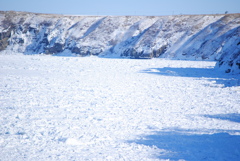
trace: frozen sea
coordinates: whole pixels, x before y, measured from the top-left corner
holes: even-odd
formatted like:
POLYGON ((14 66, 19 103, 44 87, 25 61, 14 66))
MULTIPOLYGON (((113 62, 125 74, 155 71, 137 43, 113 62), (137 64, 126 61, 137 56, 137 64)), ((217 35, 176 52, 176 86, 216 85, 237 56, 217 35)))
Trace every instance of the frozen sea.
POLYGON ((128 161, 151 160, 225 161, 240 161, 240 75, 228 75, 214 69, 215 62, 209 61, 190 61, 158 59, 116 59, 92 57, 68 57, 37 55, 20 55, 0 55, 0 161, 67 160, 94 160, 99 161, 104 160, 124 160, 128 161))

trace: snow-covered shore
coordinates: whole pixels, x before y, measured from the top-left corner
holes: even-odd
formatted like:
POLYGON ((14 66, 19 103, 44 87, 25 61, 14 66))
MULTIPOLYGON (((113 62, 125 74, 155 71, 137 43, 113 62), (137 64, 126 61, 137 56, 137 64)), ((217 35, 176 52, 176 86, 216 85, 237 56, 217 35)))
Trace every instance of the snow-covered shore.
POLYGON ((234 14, 191 15, 157 16, 69 16, 45 14, 40 14, 24 12, 0 11, 0 52, 18 52, 26 54, 31 54, 70 55, 77 55, 84 56, 95 55, 109 57, 151 58, 156 57, 186 60, 196 60, 219 61, 219 63, 215 66, 224 72, 236 74, 240 74, 240 13, 234 14))
POLYGON ((240 97, 239 78, 220 73, 214 69, 215 62, 169 60, 161 59, 142 60, 136 59, 110 59, 91 57, 58 57, 42 55, 0 55, 0 160, 4 161, 15 160, 150 160, 227 160, 236 161, 240 159, 240 108, 240 97))

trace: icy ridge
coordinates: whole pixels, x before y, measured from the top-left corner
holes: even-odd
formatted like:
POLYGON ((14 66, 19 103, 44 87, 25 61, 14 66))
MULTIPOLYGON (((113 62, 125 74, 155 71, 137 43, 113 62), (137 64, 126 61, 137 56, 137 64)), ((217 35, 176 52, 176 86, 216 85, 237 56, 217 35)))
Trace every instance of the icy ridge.
POLYGON ((22 12, 16 12, 10 11, 8 12, 0 11, 0 51, 5 52, 14 52, 28 54, 38 54, 75 55, 83 56, 94 55, 109 57, 151 58, 156 57, 175 59, 194 60, 211 60, 218 61, 216 68, 229 73, 240 73, 240 14, 212 15, 187 15, 165 16, 73 16, 59 15, 41 14, 22 12))

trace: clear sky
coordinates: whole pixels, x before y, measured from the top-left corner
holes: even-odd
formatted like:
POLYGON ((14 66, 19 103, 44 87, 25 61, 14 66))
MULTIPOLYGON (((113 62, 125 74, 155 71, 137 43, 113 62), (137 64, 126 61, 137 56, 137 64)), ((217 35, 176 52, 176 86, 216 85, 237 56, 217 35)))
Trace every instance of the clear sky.
POLYGON ((62 14, 85 15, 162 15, 195 14, 206 14, 225 13, 226 10, 230 13, 240 13, 240 0, 0 0, 0 10, 7 11, 7 10, 22 11, 34 12, 39 13, 51 13, 62 14))

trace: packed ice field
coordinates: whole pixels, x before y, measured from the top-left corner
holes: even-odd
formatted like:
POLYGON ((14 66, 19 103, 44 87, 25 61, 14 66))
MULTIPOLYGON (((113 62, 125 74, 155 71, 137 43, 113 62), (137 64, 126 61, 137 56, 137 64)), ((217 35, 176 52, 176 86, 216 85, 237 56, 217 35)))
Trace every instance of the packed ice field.
POLYGON ((240 80, 239 75, 230 75, 214 69, 215 62, 209 61, 192 61, 157 59, 118 59, 91 57, 68 57, 37 55, 0 55, 0 161, 45 160, 124 160, 128 161, 153 160, 224 161, 240 161, 240 80))

